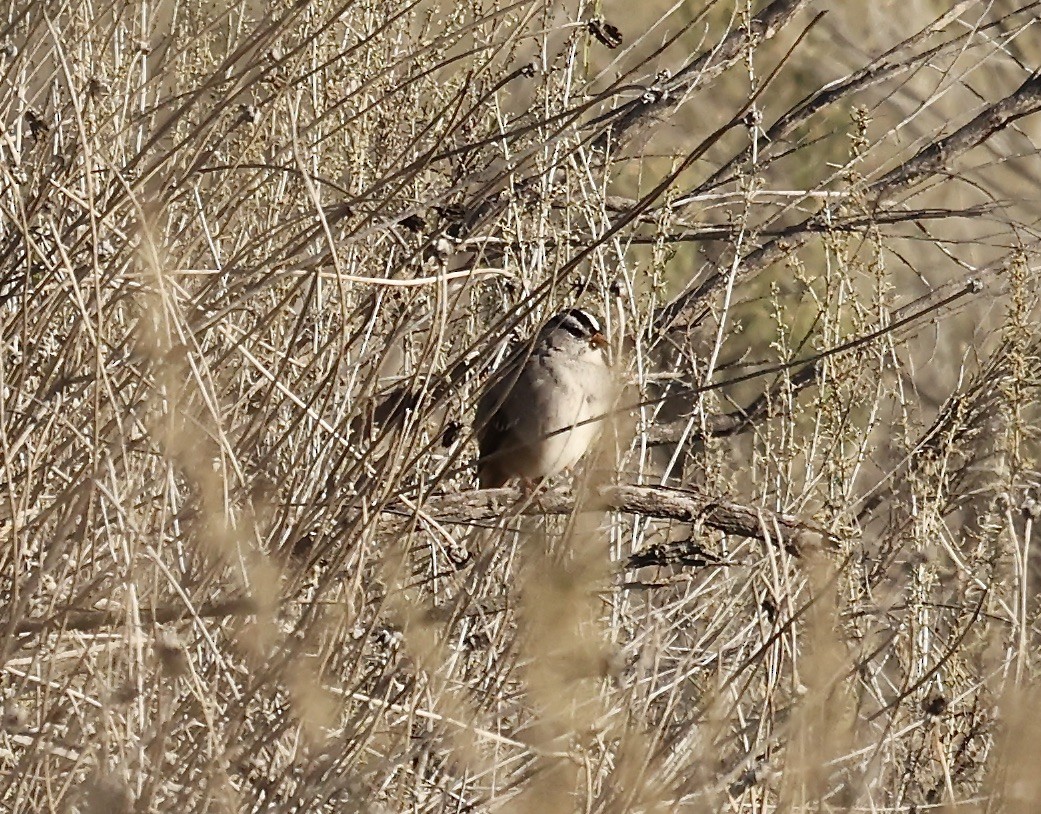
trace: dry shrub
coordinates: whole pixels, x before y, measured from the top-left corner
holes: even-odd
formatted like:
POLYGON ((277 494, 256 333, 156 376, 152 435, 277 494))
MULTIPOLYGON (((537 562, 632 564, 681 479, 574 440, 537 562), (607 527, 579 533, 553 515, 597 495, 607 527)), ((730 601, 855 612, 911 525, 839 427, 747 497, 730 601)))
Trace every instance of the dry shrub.
POLYGON ((1037 386, 1041 379, 1036 276, 1039 77, 1035 3, 848 3, 820 15, 806 0, 659 3, 319 0, 271 4, 149 0, 104 4, 15 0, 0 22, 0 376, 2 683, 0 801, 8 811, 587 811, 1034 810, 1041 798, 1029 761, 1037 699, 1037 386), (578 303, 604 314, 623 394, 601 449, 581 472, 536 496, 475 490, 471 413, 481 387, 513 342, 561 306, 578 303))

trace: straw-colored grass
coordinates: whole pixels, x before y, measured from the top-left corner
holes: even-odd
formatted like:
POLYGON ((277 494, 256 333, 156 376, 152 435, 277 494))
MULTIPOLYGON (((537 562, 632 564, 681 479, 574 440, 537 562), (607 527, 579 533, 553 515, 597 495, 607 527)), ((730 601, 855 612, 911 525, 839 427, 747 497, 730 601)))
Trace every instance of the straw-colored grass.
POLYGON ((1037 272, 1041 87, 1036 3, 836 3, 823 15, 807 0, 658 2, 300 0, 296 2, 14 0, 0 21, 0 803, 2 811, 597 812, 1035 811, 1041 803, 1036 764, 1038 691, 1038 390, 1041 368, 1037 272), (604 315, 620 397, 598 450, 541 494, 476 489, 472 424, 477 395, 510 346, 560 307, 575 303, 604 315))

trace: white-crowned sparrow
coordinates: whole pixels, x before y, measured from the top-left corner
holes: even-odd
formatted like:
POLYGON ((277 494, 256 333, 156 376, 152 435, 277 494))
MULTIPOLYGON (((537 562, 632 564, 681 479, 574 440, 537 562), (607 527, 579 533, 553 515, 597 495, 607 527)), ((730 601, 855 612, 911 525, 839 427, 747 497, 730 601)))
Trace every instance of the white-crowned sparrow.
POLYGON ((479 400, 476 413, 476 432, 479 444, 478 476, 481 488, 497 488, 517 477, 529 485, 574 466, 591 446, 603 422, 589 420, 609 411, 613 394, 612 377, 603 352, 608 344, 596 317, 578 308, 561 312, 550 319, 532 340, 520 347, 495 376, 479 400))

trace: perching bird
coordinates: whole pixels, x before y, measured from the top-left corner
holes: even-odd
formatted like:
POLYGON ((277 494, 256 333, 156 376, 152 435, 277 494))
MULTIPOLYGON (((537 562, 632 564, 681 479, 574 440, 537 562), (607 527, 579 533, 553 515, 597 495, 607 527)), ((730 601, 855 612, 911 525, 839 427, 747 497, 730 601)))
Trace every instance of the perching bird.
POLYGON ((543 326, 533 340, 523 345, 498 372, 479 400, 476 413, 476 431, 479 444, 478 475, 481 488, 497 488, 518 477, 528 486, 574 466, 591 447, 604 422, 589 420, 607 413, 611 406, 614 383, 603 351, 608 345, 597 319, 585 310, 574 308, 555 315, 543 326))

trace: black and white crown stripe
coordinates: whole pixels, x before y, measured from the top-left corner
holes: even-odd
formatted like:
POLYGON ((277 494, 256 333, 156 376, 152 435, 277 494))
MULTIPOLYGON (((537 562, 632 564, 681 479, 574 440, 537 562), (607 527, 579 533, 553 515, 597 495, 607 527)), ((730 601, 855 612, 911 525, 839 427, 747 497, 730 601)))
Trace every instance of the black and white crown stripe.
POLYGON ((577 338, 588 339, 596 334, 601 333, 601 327, 597 319, 590 313, 582 309, 574 308, 559 314, 553 322, 577 338))

